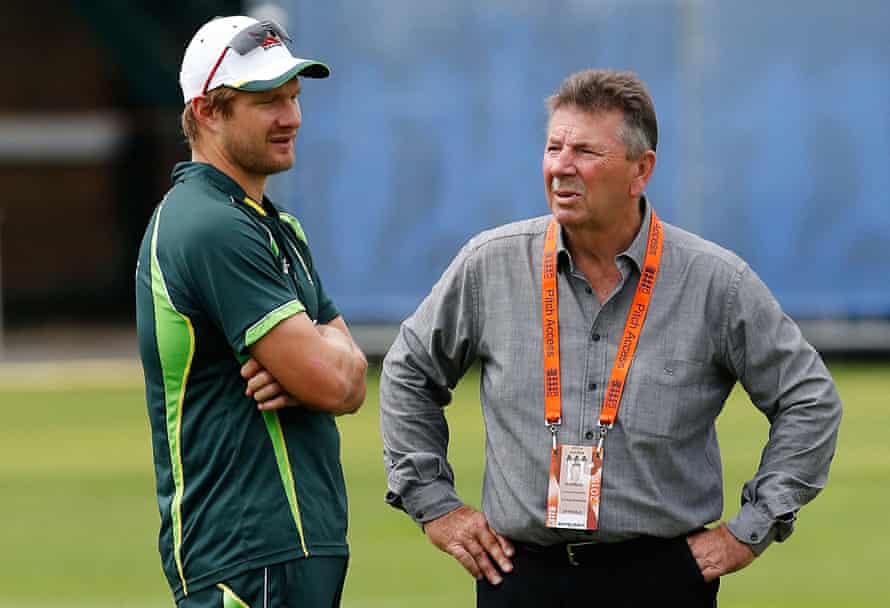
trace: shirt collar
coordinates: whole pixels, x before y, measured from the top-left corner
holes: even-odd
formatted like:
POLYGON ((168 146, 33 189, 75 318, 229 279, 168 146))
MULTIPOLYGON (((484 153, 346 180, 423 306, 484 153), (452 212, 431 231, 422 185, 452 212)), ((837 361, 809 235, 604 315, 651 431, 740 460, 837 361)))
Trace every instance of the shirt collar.
POLYGON ((243 204, 249 208, 255 213, 262 216, 277 215, 277 210, 265 196, 263 202, 258 202, 249 197, 237 182, 214 166, 207 163, 190 161, 177 163, 173 169, 172 176, 174 183, 181 183, 193 179, 205 180, 228 196, 235 204, 243 204))
MULTIPOLYGON (((626 257, 633 261, 636 265, 638 270, 642 268, 644 262, 649 229, 652 213, 652 208, 645 196, 641 196, 640 205, 643 217, 639 231, 630 245, 626 250, 618 254, 615 258, 626 257)), ((566 264, 569 271, 574 271, 574 264, 569 251, 565 245, 563 234, 564 229, 561 226, 557 233, 557 254, 558 264, 566 264)))

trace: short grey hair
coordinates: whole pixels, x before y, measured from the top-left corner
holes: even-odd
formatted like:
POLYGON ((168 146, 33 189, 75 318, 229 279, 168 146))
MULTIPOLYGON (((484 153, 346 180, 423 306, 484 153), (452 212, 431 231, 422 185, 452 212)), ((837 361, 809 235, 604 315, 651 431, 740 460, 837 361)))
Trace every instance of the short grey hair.
POLYGON ((550 117, 559 108, 570 106, 591 113, 616 110, 621 111, 624 117, 624 123, 617 134, 626 148, 626 156, 628 160, 638 159, 646 150, 656 150, 658 134, 657 123, 653 102, 645 85, 636 74, 626 71, 597 69, 576 72, 565 79, 556 93, 547 98, 546 102, 550 117))

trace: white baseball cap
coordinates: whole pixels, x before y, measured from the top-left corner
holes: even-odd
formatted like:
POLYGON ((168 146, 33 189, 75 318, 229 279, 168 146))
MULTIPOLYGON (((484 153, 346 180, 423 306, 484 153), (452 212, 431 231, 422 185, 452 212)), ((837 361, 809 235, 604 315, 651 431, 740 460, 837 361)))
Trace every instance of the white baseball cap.
POLYGON ((314 60, 294 57, 285 45, 290 39, 286 31, 273 21, 261 21, 245 16, 231 16, 213 19, 200 28, 191 40, 184 54, 180 75, 180 81, 185 103, 221 86, 247 91, 265 91, 278 87, 298 75, 314 78, 327 78, 330 73, 329 66, 314 60))

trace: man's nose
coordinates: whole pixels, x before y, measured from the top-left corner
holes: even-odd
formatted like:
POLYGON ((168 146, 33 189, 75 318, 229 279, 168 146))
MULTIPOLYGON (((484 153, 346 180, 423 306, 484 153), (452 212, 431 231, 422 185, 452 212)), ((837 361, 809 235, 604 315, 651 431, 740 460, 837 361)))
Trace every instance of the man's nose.
POLYGON ((292 128, 300 128, 302 117, 299 102, 295 100, 293 103, 288 103, 279 118, 281 126, 292 128))
POLYGON ((551 172, 556 175, 573 175, 577 173, 573 162, 573 158, 570 150, 564 148, 553 158, 551 166, 551 172))

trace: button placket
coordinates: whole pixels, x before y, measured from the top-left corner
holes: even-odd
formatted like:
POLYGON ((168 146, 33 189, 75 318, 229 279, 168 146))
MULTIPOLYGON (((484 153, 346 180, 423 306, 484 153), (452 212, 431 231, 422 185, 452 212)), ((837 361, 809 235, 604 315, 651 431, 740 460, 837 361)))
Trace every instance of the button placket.
MULTIPOLYGON (((582 431, 582 435, 587 442, 595 442, 598 436, 598 426, 602 405, 602 396, 599 390, 608 373, 607 366, 607 347, 608 343, 607 334, 599 329, 602 324, 595 321, 590 330, 588 337, 589 350, 596 363, 594 374, 589 375, 587 383, 584 387, 588 396, 587 401, 590 405, 585 417, 586 424, 582 431)), ((602 323, 608 323, 608 310, 600 310, 606 315, 602 323)), ((596 315, 598 321, 600 315, 596 315)))
POLYGON ((596 426, 599 418, 601 402, 598 396, 598 391, 605 369, 605 352, 603 340, 603 335, 598 333, 596 319, 587 334, 587 363, 583 382, 579 387, 583 396, 581 400, 582 406, 578 435, 584 442, 590 442, 596 439, 596 426))

